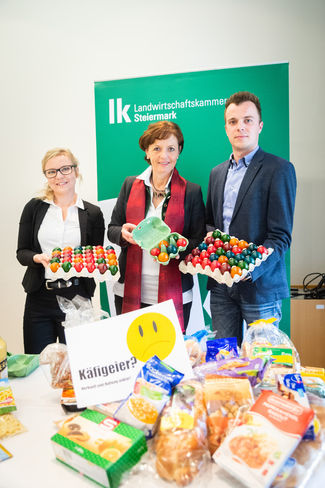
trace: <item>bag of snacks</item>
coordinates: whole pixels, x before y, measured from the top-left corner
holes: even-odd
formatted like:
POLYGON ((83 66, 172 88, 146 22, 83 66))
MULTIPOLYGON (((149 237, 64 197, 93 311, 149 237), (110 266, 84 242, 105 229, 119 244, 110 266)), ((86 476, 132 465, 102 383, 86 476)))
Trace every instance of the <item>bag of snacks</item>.
POLYGON ((40 365, 47 366, 43 370, 49 382, 53 388, 70 388, 73 386, 69 361, 67 350, 67 345, 59 343, 53 343, 55 344, 50 344, 44 348, 40 355, 39 360, 40 365))
POLYGON ((227 433, 243 415, 253 403, 253 393, 248 379, 244 378, 237 378, 223 377, 214 375, 210 375, 205 378, 204 387, 204 399, 207 410, 208 440, 209 448, 211 455, 218 449, 227 433))
POLYGON ((191 335, 184 335, 185 344, 190 360, 192 367, 196 366, 202 362, 205 356, 204 349, 203 351, 206 340, 207 332, 206 330, 200 330, 195 333, 191 335))
POLYGON ((27 430, 15 416, 11 413, 5 413, 7 414, 0 415, 0 439, 6 437, 12 436, 26 431, 27 430))
POLYGON ((235 357, 239 357, 239 353, 237 343, 237 337, 232 337, 228 338, 218 338, 206 341, 207 352, 206 357, 206 362, 227 359, 235 357))
POLYGON ((269 361, 265 361, 260 358, 250 359, 246 357, 236 357, 234 358, 230 358, 217 361, 210 361, 204 364, 202 364, 194 368, 194 373, 197 378, 203 379, 208 375, 214 374, 212 375, 226 376, 236 378, 248 378, 252 386, 254 386, 261 382, 269 364, 269 361))
POLYGON ((144 431, 148 439, 154 435, 159 415, 171 395, 173 387, 180 382, 184 375, 161 361, 157 356, 154 356, 146 362, 138 374, 133 391, 117 410, 114 415, 116 419, 129 424, 144 431))
POLYGON ((207 432, 206 425, 206 412, 204 403, 202 386, 197 380, 189 380, 181 383, 175 387, 172 398, 169 400, 162 413, 159 429, 156 439, 156 468, 160 477, 169 481, 175 481, 179 486, 184 486, 190 483, 201 470, 205 462, 210 460, 206 436, 207 432))
POLYGON ((0 379, 0 415, 16 410, 16 406, 11 387, 7 378, 2 378, 4 379, 0 379))
POLYGON ((265 375, 264 382, 269 386, 276 387, 276 374, 299 373, 300 369, 300 362, 299 355, 294 345, 288 336, 271 323, 277 319, 271 318, 269 319, 262 319, 250 324, 244 337, 242 345, 242 354, 250 358, 261 358, 266 360, 272 360, 271 365, 265 375))

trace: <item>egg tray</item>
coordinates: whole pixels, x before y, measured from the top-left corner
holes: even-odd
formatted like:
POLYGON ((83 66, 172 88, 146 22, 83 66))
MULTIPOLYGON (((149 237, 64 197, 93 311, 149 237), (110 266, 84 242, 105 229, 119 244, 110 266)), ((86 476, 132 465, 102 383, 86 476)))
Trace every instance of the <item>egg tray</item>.
MULTIPOLYGON (((199 262, 194 267, 191 262, 187 263, 183 259, 179 265, 180 271, 184 274, 188 273, 194 275, 198 274, 202 274, 207 276, 215 280, 221 284, 225 284, 229 287, 232 287, 234 283, 238 283, 239 281, 243 280, 248 273, 253 271, 256 267, 260 266, 273 252, 273 248, 267 248, 268 253, 263 253, 261 259, 256 257, 255 264, 250 263, 248 266, 248 270, 244 269, 243 268, 241 276, 236 274, 233 278, 228 270, 223 274, 221 273, 219 267, 212 271, 208 265, 204 269, 199 262)), ((226 233, 221 232, 222 236, 226 233)))
POLYGON ((56 280, 61 279, 68 280, 74 277, 93 278, 99 282, 110 281, 116 281, 120 278, 120 274, 119 270, 115 275, 112 275, 108 268, 102 275, 97 268, 92 272, 90 272, 86 269, 82 269, 79 273, 72 267, 70 271, 66 272, 60 267, 57 272, 53 272, 48 269, 47 272, 47 278, 51 280, 56 280))
POLYGON ((148 251, 152 256, 154 260, 163 265, 168 265, 171 259, 178 257, 180 252, 185 251, 188 245, 188 239, 176 232, 172 232, 168 225, 159 218, 157 217, 148 217, 140 222, 138 225, 133 231, 132 235, 134 239, 141 248, 148 251), (164 262, 159 260, 158 256, 152 255, 151 250, 160 248, 159 243, 164 240, 168 242, 172 236, 175 242, 179 239, 183 239, 187 242, 185 246, 176 246, 178 252, 174 253, 168 253, 168 260, 164 262))
MULTIPOLYGON (((66 271, 61 267, 63 258, 64 248, 61 252, 61 254, 56 254, 60 251, 56 251, 57 248, 53 249, 52 254, 52 258, 57 257, 60 259, 60 266, 56 271, 52 271, 48 266, 46 273, 47 279, 54 280, 62 279, 67 280, 76 277, 89 278, 93 278, 100 282, 109 281, 116 281, 119 279, 120 275, 118 263, 113 265, 117 267, 117 272, 113 275, 109 269, 109 264, 107 259, 109 254, 107 249, 103 250, 100 256, 96 254, 96 246, 93 246, 92 252, 89 253, 93 255, 95 261, 99 257, 104 257, 107 270, 102 274, 98 268, 98 264, 94 262, 96 268, 91 272, 87 270, 85 259, 87 246, 79 246, 70 252, 66 251, 71 257, 71 258, 79 256, 83 259, 82 263, 85 267, 79 271, 75 269, 73 263, 70 270, 66 271), (82 251, 78 253, 76 250, 82 251)), ((113 251, 113 256, 117 259, 114 248, 109 245, 109 249, 113 251)))

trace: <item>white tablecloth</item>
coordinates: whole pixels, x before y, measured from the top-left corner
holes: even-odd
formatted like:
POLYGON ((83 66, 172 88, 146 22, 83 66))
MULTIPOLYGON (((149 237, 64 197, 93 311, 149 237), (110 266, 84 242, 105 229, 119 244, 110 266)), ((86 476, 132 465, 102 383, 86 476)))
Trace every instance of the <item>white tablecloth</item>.
MULTIPOLYGON (((60 390, 55 390, 50 387, 41 369, 40 367, 28 377, 17 379, 9 379, 17 405, 16 415, 28 431, 0 441, 12 454, 13 458, 0 463, 0 488, 93 488, 99 486, 56 461, 49 438, 57 431, 54 422, 66 417, 60 405, 60 390)), ((194 481, 189 487, 220 488, 238 488, 243 486, 232 478, 220 472, 215 464, 211 462, 210 473, 194 481)), ((121 488, 141 488, 164 487, 175 488, 176 484, 163 482, 157 479, 153 473, 146 473, 140 470, 136 475, 130 476, 122 483, 121 488)), ((323 461, 307 485, 308 488, 319 488, 324 485, 325 475, 325 462, 323 461)))

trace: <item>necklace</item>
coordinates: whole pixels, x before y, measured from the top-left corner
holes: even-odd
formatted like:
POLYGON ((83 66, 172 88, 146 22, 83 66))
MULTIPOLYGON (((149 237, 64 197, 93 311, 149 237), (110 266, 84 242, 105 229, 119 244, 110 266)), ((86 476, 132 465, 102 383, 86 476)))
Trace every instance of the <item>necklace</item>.
POLYGON ((153 190, 153 197, 159 198, 167 196, 166 195, 166 189, 162 190, 157 189, 154 185, 153 183, 153 179, 151 177, 151 183, 153 190))

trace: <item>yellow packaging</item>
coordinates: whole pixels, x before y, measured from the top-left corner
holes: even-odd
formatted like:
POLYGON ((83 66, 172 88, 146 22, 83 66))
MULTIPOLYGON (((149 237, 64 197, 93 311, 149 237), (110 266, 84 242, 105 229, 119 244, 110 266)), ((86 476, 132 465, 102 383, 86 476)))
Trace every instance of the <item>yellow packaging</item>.
POLYGON ((6 343, 2 337, 0 337, 0 379, 6 378, 8 377, 7 364, 7 348, 6 343))

